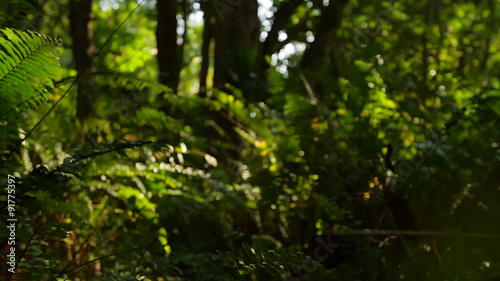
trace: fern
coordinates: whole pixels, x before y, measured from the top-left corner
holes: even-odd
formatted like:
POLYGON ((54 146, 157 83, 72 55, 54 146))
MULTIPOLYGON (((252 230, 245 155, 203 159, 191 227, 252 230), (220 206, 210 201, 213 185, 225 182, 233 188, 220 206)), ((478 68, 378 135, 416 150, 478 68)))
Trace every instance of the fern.
POLYGON ((33 107, 45 101, 45 96, 54 86, 53 81, 59 76, 60 70, 57 47, 60 46, 60 42, 47 36, 31 31, 20 31, 8 28, 0 29, 0 119, 4 119, 7 114, 15 110, 29 107, 33 107))
POLYGON ((143 79, 138 77, 137 73, 123 72, 116 72, 110 71, 108 72, 98 73, 96 76, 96 81, 101 85, 107 85, 112 88, 116 88, 127 89, 127 90, 140 92, 145 90, 155 95, 159 95, 162 94, 163 98, 173 105, 178 105, 179 101, 174 93, 166 86, 160 83, 156 80, 148 79, 143 79))
POLYGON ((34 1, 22 0, 2 0, 0 3, 0 28, 10 27, 15 28, 24 28, 31 25, 29 20, 27 16, 35 11, 33 4, 34 1))
POLYGON ((109 71, 107 72, 98 73, 96 77, 97 82, 102 85, 108 85, 112 87, 118 87, 130 90, 134 90, 139 91, 147 88, 151 89, 152 92, 157 94, 166 92, 170 92, 168 88, 157 81, 153 80, 142 79, 138 77, 137 73, 125 72, 117 72, 109 71))
MULTIPOLYGON (((254 240, 251 246, 244 244, 237 254, 226 252, 218 251, 218 255, 225 264, 229 265, 229 269, 228 274, 234 271, 238 271, 240 275, 249 274, 256 274, 260 276, 264 276, 273 278, 273 280, 278 280, 285 276, 286 271, 293 268, 299 268, 306 266, 309 268, 318 268, 320 267, 319 263, 311 260, 306 256, 301 253, 291 254, 269 249, 260 241, 254 240)), ((224 278, 228 275, 218 275, 210 279, 215 280, 231 280, 224 278)))

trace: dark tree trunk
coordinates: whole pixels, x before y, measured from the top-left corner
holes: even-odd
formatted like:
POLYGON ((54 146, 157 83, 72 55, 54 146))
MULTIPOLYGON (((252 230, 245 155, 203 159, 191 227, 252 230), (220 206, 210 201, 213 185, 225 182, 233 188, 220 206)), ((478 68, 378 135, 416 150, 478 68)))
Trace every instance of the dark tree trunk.
POLYGON ((231 1, 225 0, 223 1, 218 1, 220 7, 215 7, 216 11, 216 21, 214 29, 215 46, 214 57, 214 86, 219 89, 226 90, 226 83, 230 84, 242 90, 247 101, 251 102, 258 99, 256 92, 255 78, 257 69, 257 58, 259 51, 259 45, 260 21, 257 14, 258 4, 257 0, 231 1), (222 13, 220 8, 223 7, 222 13))
POLYGON ((319 24, 314 33, 315 38, 314 42, 309 45, 302 58, 301 67, 309 70, 312 72, 319 70, 323 66, 325 61, 328 61, 329 56, 335 42, 336 33, 341 23, 343 11, 348 1, 346 0, 341 0, 339 1, 331 1, 330 5, 324 8, 322 14, 319 24))
POLYGON ((157 19, 156 36, 158 53, 157 58, 159 70, 159 81, 171 89, 176 93, 179 81, 180 65, 181 59, 179 55, 180 51, 177 42, 177 20, 178 0, 157 0, 156 8, 157 10, 157 19))
POLYGON ((70 32, 72 39, 72 46, 73 58, 75 62, 75 67, 78 73, 77 104, 77 109, 76 116, 82 122, 93 114, 93 101, 97 94, 97 87, 92 77, 84 74, 92 73, 92 56, 95 49, 93 42, 93 36, 92 23, 90 19, 92 7, 92 0, 70 0, 69 5, 70 32))
MULTIPOLYGON (((206 79, 210 63, 210 45, 213 38, 214 46, 213 57, 214 65, 213 87, 231 94, 231 89, 226 85, 230 85, 241 90, 245 98, 249 102, 255 101, 257 97, 254 77, 257 70, 257 57, 259 50, 259 34, 261 25, 258 16, 258 0, 217 0, 203 6, 205 14, 205 27, 203 37, 202 54, 203 58, 200 76, 200 95, 205 95, 206 79)), ((207 133, 210 138, 228 142, 237 147, 241 141, 240 137, 235 130, 235 122, 224 109, 216 112, 212 112, 217 128, 211 128, 207 133)), ((228 155, 216 155, 220 162, 226 162, 227 158, 238 159, 240 153, 237 148, 228 150, 228 155)))

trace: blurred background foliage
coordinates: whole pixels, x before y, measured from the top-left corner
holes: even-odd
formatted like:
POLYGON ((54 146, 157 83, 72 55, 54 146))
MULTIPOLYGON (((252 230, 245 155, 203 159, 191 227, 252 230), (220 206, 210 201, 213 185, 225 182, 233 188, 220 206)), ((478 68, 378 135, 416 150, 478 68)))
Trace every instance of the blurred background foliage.
MULTIPOLYGON (((0 3, 1 176, 6 187, 8 174, 16 176, 17 272, 11 275, 1 266, 6 280, 266 280, 500 280, 500 115, 500 38, 499 34, 500 8, 496 0, 380 1, 334 0, 141 0, 5 0, 0 3)), ((4 241, 9 234, 5 224, 9 213, 3 204, 0 237, 4 241)), ((1 193, 0 200, 7 202, 7 192, 1 193)), ((8 252, 0 251, 3 261, 8 252)))

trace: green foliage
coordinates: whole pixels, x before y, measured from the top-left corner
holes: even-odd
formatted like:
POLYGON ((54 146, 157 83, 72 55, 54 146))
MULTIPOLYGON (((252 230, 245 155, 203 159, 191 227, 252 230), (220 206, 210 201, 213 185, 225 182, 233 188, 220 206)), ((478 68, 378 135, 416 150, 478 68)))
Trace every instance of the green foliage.
POLYGON ((61 70, 59 66, 57 49, 62 43, 47 36, 30 31, 20 31, 8 28, 0 30, 1 34, 0 41, 0 91, 2 94, 0 101, 0 116, 4 119, 7 115, 29 106, 35 106, 45 101, 45 95, 54 88, 53 80, 57 79, 61 70))
MULTIPOLYGON (((290 37, 283 42, 293 45, 294 54, 271 54, 266 58, 271 67, 263 68, 257 50, 227 55, 241 85, 227 85, 228 93, 208 86, 204 95, 198 95, 203 28, 190 18, 184 53, 179 95, 175 95, 159 82, 154 54, 154 1, 147 1, 94 60, 95 72, 85 74, 94 79, 100 94, 94 101, 96 116, 83 123, 75 122, 75 95, 66 82, 75 79, 75 71, 71 69, 71 51, 49 37, 34 32, 3 28, 0 40, 0 108, 2 124, 2 152, 12 156, 2 167, 2 174, 14 174, 18 183, 16 193, 17 234, 20 275, 27 280, 298 280, 496 280, 500 275, 499 215, 500 117, 498 67, 498 16, 485 1, 442 2, 439 10, 430 3, 378 1, 350 1, 336 36, 337 46, 314 72, 300 68, 302 55, 317 29, 325 8, 321 1, 302 2, 282 30, 290 37), (314 245, 316 236, 334 233, 330 238, 340 246, 332 251, 314 245), (265 89, 266 98, 253 104, 245 94, 245 87, 265 89), (52 112, 25 110, 46 102, 59 104, 52 112), (25 131, 44 119, 25 142, 18 142, 25 131), (58 65, 58 48, 62 49, 63 69, 58 65), (251 84, 265 78, 267 87, 251 84), (335 269, 322 270, 330 262, 335 269), (408 236, 398 229, 412 231, 408 236)), ((94 41, 100 47, 120 22, 135 8, 136 1, 96 1, 93 7, 94 41)), ((61 7, 61 11, 48 8, 47 24, 39 31, 46 34, 61 33, 61 38, 69 38, 64 2, 45 1, 46 7, 61 7)), ((214 1, 189 1, 203 4, 187 8, 207 10, 214 1)), ((210 56, 207 81, 214 75, 210 56)), ((5 226, 1 225, 0 238, 8 237, 5 226)), ((0 8, 0 19, 7 21, 7 13, 0 8)), ((295 1, 274 1, 278 7, 295 1)), ((28 2, 10 1, 20 8, 28 2)), ((267 30, 271 21, 263 20, 263 30, 267 30)), ((6 211, 0 214, 2 223, 6 222, 6 211)), ((5 192, 0 195, 1 202, 8 200, 5 192)))
POLYGON ((278 251, 268 249, 262 241, 254 240, 252 246, 243 244, 241 248, 236 254, 229 252, 219 252, 218 255, 222 261, 229 267, 223 275, 209 280, 247 280, 249 274, 253 273, 260 278, 274 280, 280 279, 288 270, 294 267, 305 267, 314 268, 318 270, 320 266, 319 263, 312 261, 307 257, 301 253, 293 254, 279 253, 278 251), (231 279, 227 277, 232 276, 231 279))
POLYGON ((27 16, 31 14, 35 11, 34 2, 36 1, 24 0, 8 0, 0 2, 0 28, 10 27, 13 28, 25 28, 30 21, 27 16))

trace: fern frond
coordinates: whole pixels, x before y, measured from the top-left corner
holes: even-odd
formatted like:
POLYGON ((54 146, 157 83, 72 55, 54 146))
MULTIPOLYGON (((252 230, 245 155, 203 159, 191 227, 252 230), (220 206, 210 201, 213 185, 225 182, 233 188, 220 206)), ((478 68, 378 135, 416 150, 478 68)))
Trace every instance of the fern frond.
POLYGON ((0 29, 0 119, 3 119, 7 113, 17 109, 36 106, 45 101, 45 96, 54 86, 53 81, 58 77, 61 70, 58 57, 57 48, 60 44, 58 41, 47 36, 31 31, 20 31, 8 28, 0 29))
POLYGON ((33 5, 30 1, 26 0, 4 0, 0 2, 0 28, 4 28, 8 27, 13 28, 25 28, 30 25, 29 22, 28 15, 34 13, 35 9, 33 5))
POLYGON ((240 272, 253 273, 259 275, 272 276, 277 279, 283 277, 287 269, 304 267, 313 268, 320 268, 319 263, 313 261, 303 254, 299 253, 294 254, 290 253, 285 253, 280 251, 268 249, 261 241, 254 240, 251 246, 244 243, 237 254, 226 252, 218 251, 219 256, 225 264, 229 265, 231 271, 236 270, 240 272))
POLYGON ((138 77, 136 73, 118 72, 105 72, 96 74, 96 80, 98 84, 102 85, 106 85, 112 88, 120 88, 135 91, 141 91, 147 89, 147 91, 155 95, 163 94, 163 98, 167 100, 173 105, 176 101, 176 95, 166 86, 160 83, 159 81, 150 79, 142 79, 138 77))

